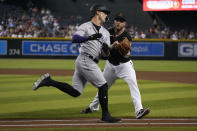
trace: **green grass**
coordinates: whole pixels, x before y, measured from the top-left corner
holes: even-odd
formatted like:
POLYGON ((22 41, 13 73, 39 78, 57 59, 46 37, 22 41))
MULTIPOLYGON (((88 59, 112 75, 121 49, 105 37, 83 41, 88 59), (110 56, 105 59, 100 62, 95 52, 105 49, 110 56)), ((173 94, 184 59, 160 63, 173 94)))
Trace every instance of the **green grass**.
POLYGON ((135 131, 178 131, 176 130, 181 131, 196 131, 197 129, 197 127, 131 127, 133 128, 127 127, 117 127, 115 128, 59 128, 61 129, 55 128, 50 128, 34 129, 3 129, 3 131, 94 131, 92 130, 97 131, 132 131, 130 130, 135 131))
MULTIPOLYGON (((47 88, 42 88, 37 91, 32 91, 32 84, 40 75, 0 75, 0 119, 27 118, 70 118, 87 117, 100 118, 100 112, 86 115, 78 113, 80 110, 86 108, 92 100, 97 91, 98 90, 89 84, 88 84, 82 95, 78 98, 73 98, 52 87, 47 88)), ((151 113, 146 117, 197 117, 197 106, 196 102, 197 98, 197 84, 188 84, 154 81, 138 80, 138 82, 142 97, 143 107, 151 107, 151 113)), ((117 117, 126 118, 135 118, 133 104, 130 97, 130 92, 126 83, 122 80, 118 80, 109 91, 109 108, 112 115, 117 117)), ((8 68, 21 69, 74 69, 75 60, 51 59, 0 59, 0 69, 8 68)), ((197 72, 197 61, 159 61, 133 60, 136 71, 164 71, 187 72, 197 72)), ((60 128, 62 129, 54 128, 40 128, 36 129, 32 128, 18 129, 0 129, 3 131, 88 131, 92 130, 99 131, 117 131, 121 130, 128 131, 130 130, 135 131, 178 131, 196 131, 197 127, 124 127, 114 128, 110 127, 108 128, 60 128)), ((72 77, 68 76, 53 76, 54 79, 71 83, 72 77)), ((106 61, 100 61, 99 66, 103 69, 106 61)))
MULTIPOLYGON (((0 59, 0 68, 6 68, 25 69, 74 69, 75 67, 75 60, 56 59, 0 59)), ((133 60, 136 71, 166 71, 185 72, 197 72, 197 61, 174 61, 158 60, 160 61, 154 60, 133 60)), ((99 63, 99 65, 103 70, 105 63, 106 62, 101 60, 99 63)))
MULTIPOLYGON (((0 118, 64 118, 77 117, 100 117, 100 112, 95 113, 87 115, 81 114, 78 112, 82 109, 87 107, 89 103, 93 98, 97 91, 98 90, 89 84, 84 91, 84 93, 78 98, 73 98, 67 95, 52 87, 44 87, 36 91, 32 91, 32 83, 40 76, 34 75, 0 75, 0 118)), ((196 85, 189 84, 175 83, 152 81, 140 80, 138 81, 142 97, 144 107, 151 107, 151 114, 147 117, 197 117, 197 104, 196 106, 197 92, 196 85)), ((109 108, 111 112, 114 116, 121 117, 127 117, 134 118, 134 110, 132 102, 130 96, 129 89, 126 83, 122 80, 118 80, 109 91, 109 108)), ((53 78, 60 81, 66 81, 69 83, 71 83, 72 78, 63 76, 54 76, 53 78)))
POLYGON ((74 69, 75 60, 56 59, 0 59, 0 68, 6 68, 10 69, 8 68, 21 69, 74 69))
MULTIPOLYGON (((73 98, 65 94, 54 88, 42 88, 37 91, 32 91, 32 84, 40 76, 36 75, 0 75, 0 118, 55 118, 78 117, 100 117, 100 112, 87 115, 79 114, 80 110, 87 107, 98 90, 89 84, 84 91, 84 93, 78 98, 73 98)), ((151 108, 151 114, 147 117, 197 117, 197 106, 196 104, 197 94, 196 84, 188 84, 153 81, 137 80, 141 91, 143 106, 151 108)), ((112 114, 119 117, 134 117, 134 110, 127 84, 122 80, 118 80, 109 92, 109 107, 112 114)), ((74 60, 34 59, 0 59, 0 68, 31 69, 29 68, 40 69, 74 69, 74 60)), ((134 60, 135 69, 139 71, 170 71, 193 72, 197 72, 197 61, 160 61, 134 60)), ((68 76, 54 76, 53 78, 60 81, 65 81, 71 84, 72 77, 68 76)), ((99 65, 103 69, 106 61, 101 61, 99 65)))
POLYGON ((180 61, 176 60, 178 61, 166 60, 134 60, 134 65, 136 70, 139 71, 164 71, 181 72, 197 72, 197 61, 180 61))

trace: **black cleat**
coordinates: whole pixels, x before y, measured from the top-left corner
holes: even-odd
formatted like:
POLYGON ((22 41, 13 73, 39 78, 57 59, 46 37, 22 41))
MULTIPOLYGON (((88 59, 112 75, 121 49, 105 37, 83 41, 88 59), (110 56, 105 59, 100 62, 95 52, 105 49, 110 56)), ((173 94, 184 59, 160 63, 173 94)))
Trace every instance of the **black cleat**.
POLYGON ((138 112, 136 116, 136 119, 141 119, 148 114, 149 114, 150 110, 149 108, 144 108, 146 109, 142 109, 139 111, 138 112))
POLYGON ((33 89, 34 91, 38 89, 43 86, 49 86, 49 84, 48 84, 50 81, 50 75, 48 72, 46 75, 45 73, 42 77, 41 75, 41 78, 36 81, 33 86, 33 89))
POLYGON ((79 112, 82 114, 84 114, 93 113, 90 108, 90 107, 87 108, 79 112))
POLYGON ((121 123, 122 122, 121 119, 112 117, 109 117, 105 118, 100 119, 100 121, 98 122, 103 123, 121 123))

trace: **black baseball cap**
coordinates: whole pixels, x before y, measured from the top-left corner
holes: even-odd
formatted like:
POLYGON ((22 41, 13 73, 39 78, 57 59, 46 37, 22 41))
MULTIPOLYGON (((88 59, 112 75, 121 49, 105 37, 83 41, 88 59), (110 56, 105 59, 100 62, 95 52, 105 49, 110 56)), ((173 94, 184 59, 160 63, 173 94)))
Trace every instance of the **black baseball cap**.
POLYGON ((126 17, 121 13, 120 13, 116 15, 114 19, 115 20, 122 22, 126 22, 126 17))

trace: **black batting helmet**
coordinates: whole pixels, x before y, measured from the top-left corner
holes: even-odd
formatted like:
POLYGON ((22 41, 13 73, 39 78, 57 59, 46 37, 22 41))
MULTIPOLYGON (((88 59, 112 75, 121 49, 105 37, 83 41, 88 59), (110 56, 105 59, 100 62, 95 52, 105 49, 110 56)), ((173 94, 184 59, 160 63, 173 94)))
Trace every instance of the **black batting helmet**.
POLYGON ((100 4, 94 4, 96 5, 92 5, 90 9, 91 14, 91 18, 92 17, 95 15, 96 11, 100 11, 106 13, 107 15, 110 14, 110 10, 104 5, 100 4))

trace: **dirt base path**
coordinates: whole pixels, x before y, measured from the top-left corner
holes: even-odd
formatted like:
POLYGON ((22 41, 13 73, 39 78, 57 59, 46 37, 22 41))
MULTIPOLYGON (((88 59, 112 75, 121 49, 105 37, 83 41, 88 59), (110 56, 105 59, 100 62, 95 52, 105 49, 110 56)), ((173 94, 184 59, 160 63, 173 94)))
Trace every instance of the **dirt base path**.
MULTIPOLYGON (((160 72, 142 71, 138 71, 136 72, 137 76, 137 79, 147 80, 162 81, 175 82, 186 83, 193 84, 197 84, 197 72, 160 72)), ((52 75, 57 75, 72 76, 74 72, 74 70, 63 70, 39 69, 0 69, 0 74, 14 74, 33 75, 40 75, 46 73, 50 73, 52 75)))
POLYGON ((98 123, 100 122, 99 119, 91 118, 73 118, 71 119, 27 119, 21 120, 23 119, 17 120, 0 120, 0 129, 4 128, 68 128, 70 127, 75 128, 79 127, 81 128, 100 127, 192 127, 197 127, 197 119, 195 118, 168 118, 154 118, 138 120, 136 119, 122 119, 122 122, 120 123, 98 123))

